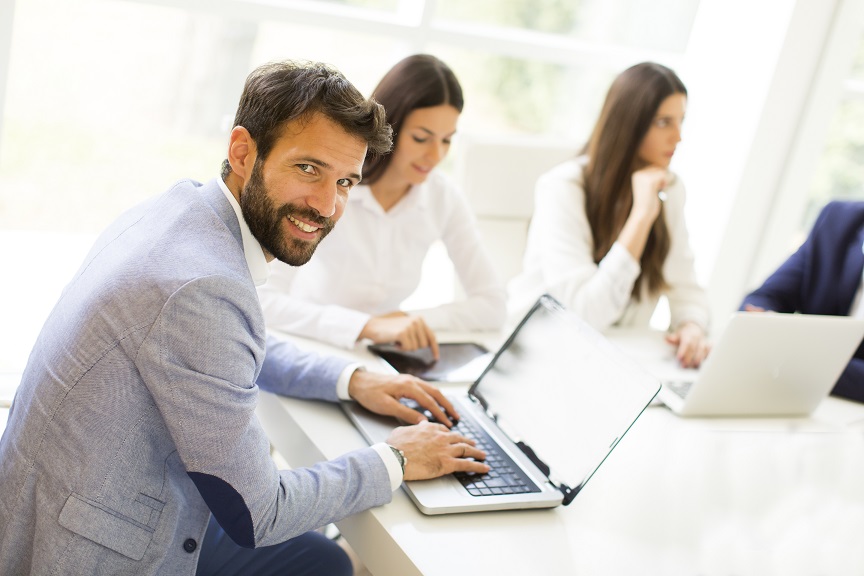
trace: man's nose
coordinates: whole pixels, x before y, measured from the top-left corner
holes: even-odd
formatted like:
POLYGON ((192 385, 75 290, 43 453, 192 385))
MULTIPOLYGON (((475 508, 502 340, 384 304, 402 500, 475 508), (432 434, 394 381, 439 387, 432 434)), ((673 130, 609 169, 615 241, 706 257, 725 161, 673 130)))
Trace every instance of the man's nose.
POLYGON ((331 182, 320 182, 311 192, 307 198, 307 204, 318 212, 320 216, 327 218, 332 217, 336 211, 337 185, 331 182))

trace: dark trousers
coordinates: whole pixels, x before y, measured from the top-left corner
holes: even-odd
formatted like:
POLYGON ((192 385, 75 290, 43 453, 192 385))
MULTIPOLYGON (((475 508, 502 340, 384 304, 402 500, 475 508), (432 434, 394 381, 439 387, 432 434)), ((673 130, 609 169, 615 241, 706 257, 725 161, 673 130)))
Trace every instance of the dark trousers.
POLYGON ((272 575, 289 576, 316 576, 320 575, 335 576, 352 576, 353 570, 350 559, 342 548, 322 534, 315 532, 308 532, 280 544, 253 549, 243 548, 235 544, 224 532, 212 516, 202 544, 196 576, 268 576, 272 575))

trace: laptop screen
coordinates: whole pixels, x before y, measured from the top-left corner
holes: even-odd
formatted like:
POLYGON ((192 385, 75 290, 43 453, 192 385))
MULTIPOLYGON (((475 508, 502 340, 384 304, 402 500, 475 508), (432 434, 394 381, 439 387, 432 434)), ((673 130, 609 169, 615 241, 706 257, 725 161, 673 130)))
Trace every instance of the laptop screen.
POLYGON ((549 296, 542 296, 470 390, 470 394, 478 399, 512 440, 525 442, 551 470, 552 479, 564 482, 577 491, 589 478, 659 390, 659 383, 612 345, 601 335, 549 296))

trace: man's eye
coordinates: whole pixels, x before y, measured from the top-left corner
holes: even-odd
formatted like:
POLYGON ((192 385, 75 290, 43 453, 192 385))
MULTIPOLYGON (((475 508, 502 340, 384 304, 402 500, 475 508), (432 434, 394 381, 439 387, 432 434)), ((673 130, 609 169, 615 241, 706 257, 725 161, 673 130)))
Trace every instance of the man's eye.
POLYGON ((350 179, 344 178, 337 181, 337 185, 341 186, 342 187, 350 188, 353 186, 353 182, 350 179))
POLYGON ((314 172, 314 168, 312 165, 308 164, 297 164, 298 168, 302 171, 309 174, 313 174, 314 172))

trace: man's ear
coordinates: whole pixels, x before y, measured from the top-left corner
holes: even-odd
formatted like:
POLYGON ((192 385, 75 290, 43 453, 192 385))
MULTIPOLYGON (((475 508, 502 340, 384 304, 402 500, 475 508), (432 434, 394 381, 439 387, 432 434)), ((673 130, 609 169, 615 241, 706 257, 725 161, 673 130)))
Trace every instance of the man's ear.
POLYGON ((233 173, 246 182, 251 174, 255 161, 257 155, 257 151, 255 143, 248 131, 243 126, 235 126, 231 131, 229 143, 228 158, 233 173))

